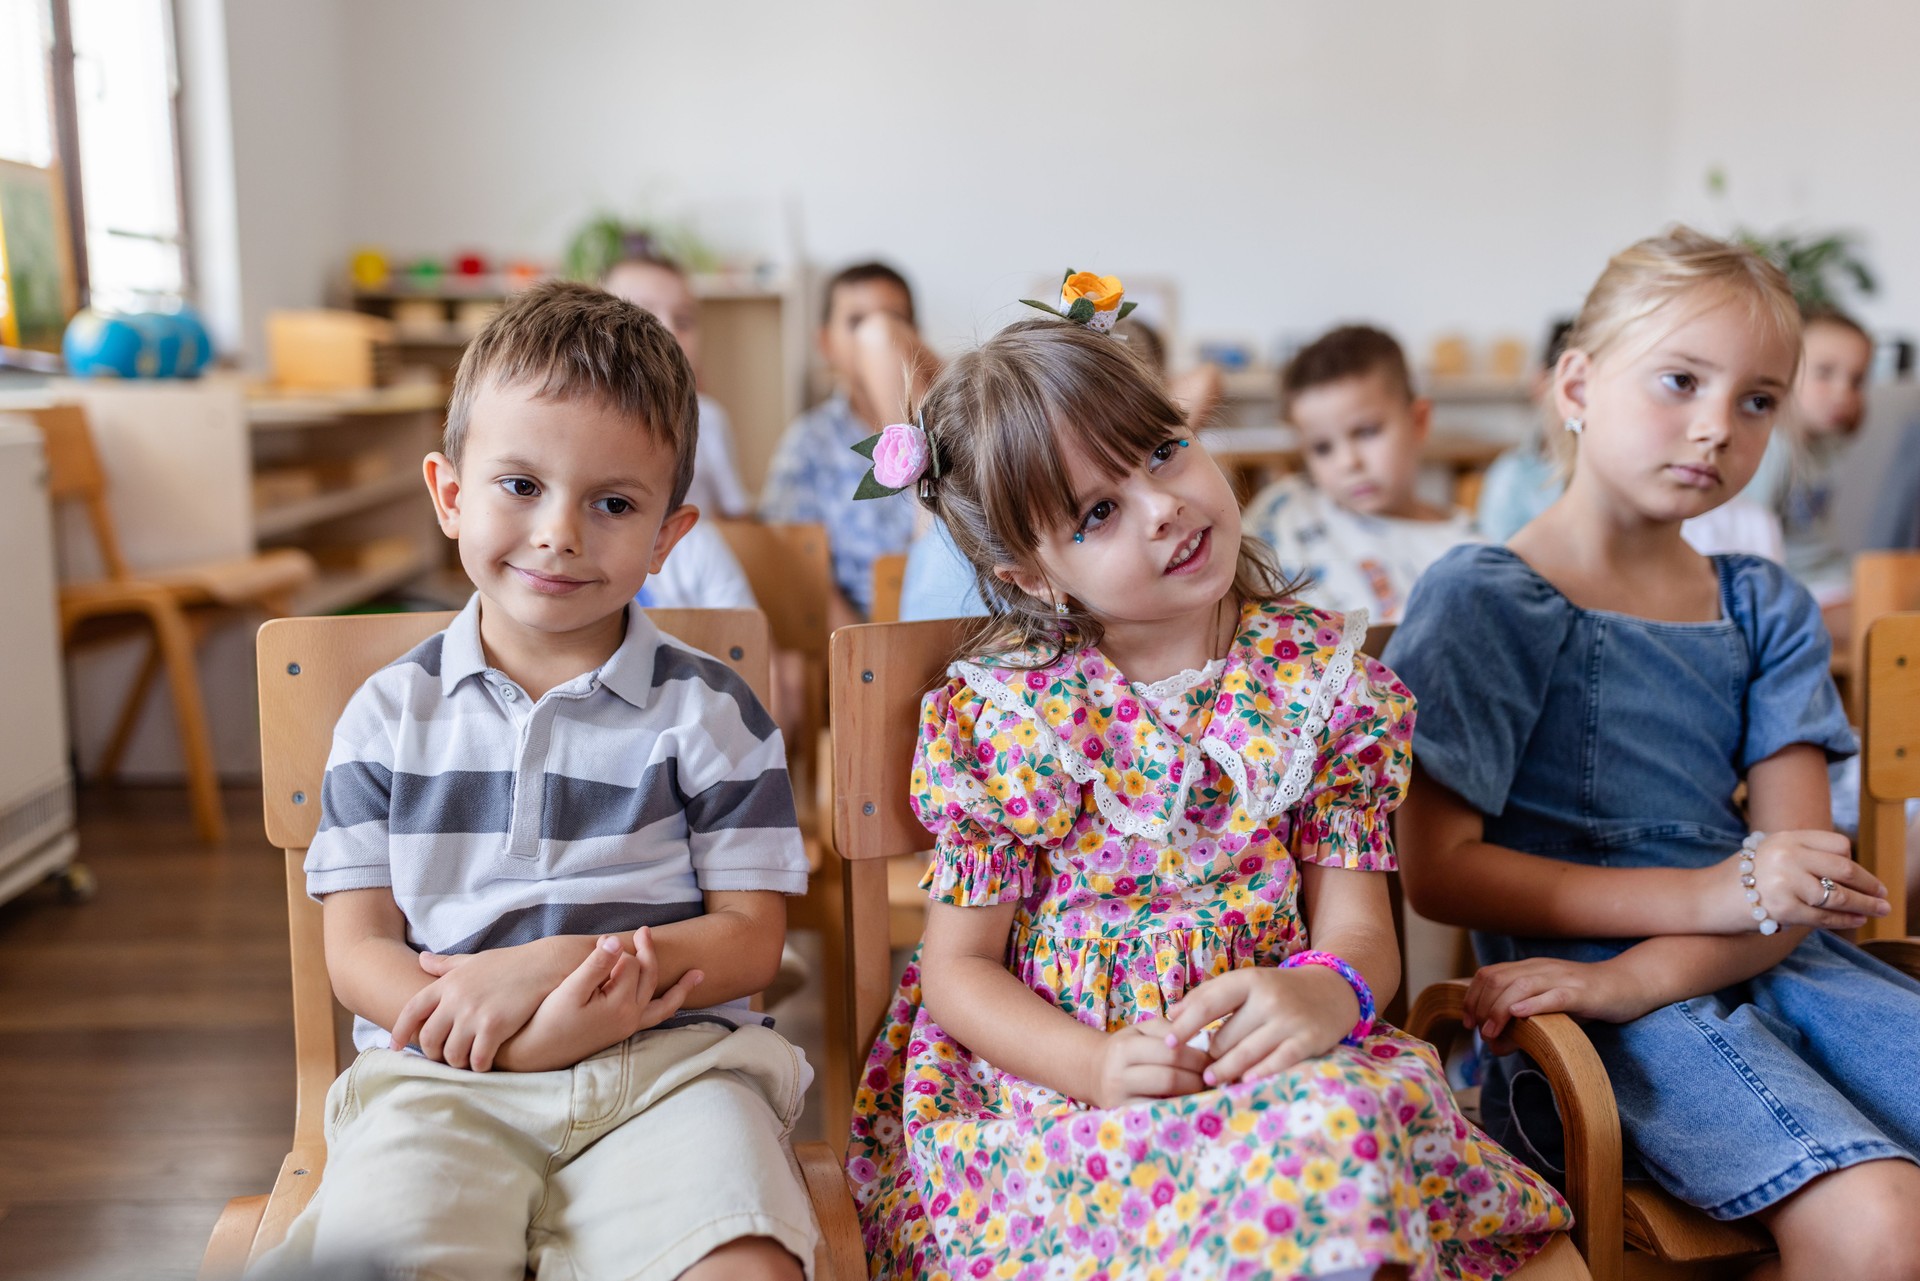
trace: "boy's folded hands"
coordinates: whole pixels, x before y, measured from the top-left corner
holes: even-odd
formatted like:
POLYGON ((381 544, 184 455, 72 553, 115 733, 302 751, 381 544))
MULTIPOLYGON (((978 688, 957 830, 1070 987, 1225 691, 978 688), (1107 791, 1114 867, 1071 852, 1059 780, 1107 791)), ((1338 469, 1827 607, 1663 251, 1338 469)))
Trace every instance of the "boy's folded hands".
POLYGON ((663 991, 658 989, 659 967, 649 931, 644 926, 634 933, 631 955, 614 935, 602 936, 586 957, 569 971, 553 939, 464 955, 420 954, 420 965, 436 979, 407 1003, 393 1027, 391 1044, 396 1050, 416 1042, 425 1057, 470 1070, 542 1071, 568 1067, 676 1014, 703 975, 693 969, 663 991))

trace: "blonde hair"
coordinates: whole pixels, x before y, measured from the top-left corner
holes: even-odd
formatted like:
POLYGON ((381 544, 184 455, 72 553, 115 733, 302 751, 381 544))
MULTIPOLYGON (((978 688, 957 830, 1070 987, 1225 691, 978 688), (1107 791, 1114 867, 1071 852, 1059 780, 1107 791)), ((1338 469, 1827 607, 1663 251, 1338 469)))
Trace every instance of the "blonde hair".
MULTIPOLYGON (((918 410, 940 468, 922 502, 947 528, 972 569, 989 617, 969 645, 970 652, 1004 657, 1038 646, 1044 667, 1069 649, 1098 645, 1104 627, 1075 601, 1060 615, 1051 601, 1032 596, 993 573, 998 566, 1032 566, 1043 535, 1079 519, 1075 499, 1063 448, 1069 439, 1109 478, 1129 474, 1157 446, 1190 430, 1154 371, 1123 342, 1072 323, 1038 319, 1017 322, 951 363, 928 390, 918 410)), ((1257 539, 1242 539, 1232 591, 1243 601, 1276 599, 1295 590, 1257 539)))
MULTIPOLYGON (((1752 327, 1785 339, 1795 354, 1795 370, 1788 373, 1789 385, 1798 366, 1802 323, 1800 310, 1784 273, 1762 254, 1742 244, 1717 239, 1677 223, 1661 235, 1643 239, 1614 255, 1590 290, 1565 344, 1566 350, 1578 349, 1596 364, 1623 345, 1650 320, 1679 303, 1694 302, 1701 311, 1714 299, 1743 303, 1752 327)), ((1570 471, 1574 447, 1571 433, 1553 432, 1554 450, 1564 470, 1570 471)))

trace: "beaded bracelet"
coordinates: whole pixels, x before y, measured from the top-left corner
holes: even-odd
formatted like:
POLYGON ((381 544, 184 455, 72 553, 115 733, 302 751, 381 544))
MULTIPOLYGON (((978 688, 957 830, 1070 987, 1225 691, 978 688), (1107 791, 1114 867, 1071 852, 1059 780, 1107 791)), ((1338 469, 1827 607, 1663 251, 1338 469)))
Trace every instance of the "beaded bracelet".
POLYGON ((1372 1030, 1375 1016, 1375 1001, 1369 985, 1357 969, 1336 955, 1325 951, 1307 950, 1290 955, 1281 964, 1281 968, 1294 968, 1306 965, 1312 965, 1331 969, 1346 981, 1354 991, 1359 1007, 1359 1017, 1353 1028, 1342 1040, 1342 1044, 1359 1045, 1372 1030))
POLYGON ((1754 873, 1757 849, 1766 838, 1765 832, 1753 831, 1748 834, 1741 844, 1742 856, 1739 863, 1740 879, 1747 901, 1751 906, 1750 914, 1759 932, 1764 935, 1771 935, 1779 930, 1779 923, 1771 918, 1761 901, 1754 873))

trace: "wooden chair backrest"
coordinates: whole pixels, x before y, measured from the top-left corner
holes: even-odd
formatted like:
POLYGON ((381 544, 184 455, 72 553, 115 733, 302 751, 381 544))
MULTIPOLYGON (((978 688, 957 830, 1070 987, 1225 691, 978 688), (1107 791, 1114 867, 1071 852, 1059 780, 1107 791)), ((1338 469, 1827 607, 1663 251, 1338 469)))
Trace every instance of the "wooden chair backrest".
POLYGON ((903 554, 889 554, 875 558, 872 570, 872 604, 869 614, 870 621, 876 623, 899 622, 907 557, 903 554))
MULTIPOLYGON (((909 782, 923 696, 938 684, 979 621, 973 618, 855 625, 837 630, 832 637, 830 693, 833 752, 835 850, 845 862, 846 948, 851 1018, 849 1060, 857 1072, 878 1032, 891 995, 892 973, 886 859, 927 851, 932 840, 909 806, 909 782)), ((1363 651, 1377 655, 1394 629, 1389 624, 1370 629, 1363 651)))
POLYGON ((1877 550, 1860 552, 1854 559, 1849 653, 1851 681, 1851 713, 1856 720, 1864 715, 1865 706, 1862 694, 1867 632, 1876 620, 1889 614, 1920 609, 1920 550, 1877 550))
POLYGON ((1864 712, 1858 857, 1888 888, 1892 910, 1888 916, 1870 921, 1862 933, 1869 938, 1901 938, 1907 934, 1906 908, 1905 801, 1920 796, 1920 611, 1883 615, 1865 629, 1865 658, 1858 676, 1864 712))
MULTIPOLYGON (((263 784, 267 836, 285 855, 293 977, 297 1081, 296 1137, 319 1138, 326 1092, 340 1067, 337 1012, 325 966, 320 907, 307 896, 303 860, 319 821, 321 787, 334 726, 352 695, 368 677, 450 622, 454 614, 439 612, 273 620, 260 627, 257 643, 263 784)), ((662 631, 733 666, 764 702, 770 687, 770 649, 767 621, 757 610, 648 610, 648 616, 662 631)))
POLYGON ((714 522, 745 573, 759 607, 769 621, 775 647, 800 652, 816 663, 825 664, 828 647, 828 605, 833 585, 828 535, 820 524, 769 524, 745 520, 721 520, 714 522))
POLYGON ((107 504, 107 479, 83 408, 76 404, 62 404, 27 411, 42 433, 48 470, 48 494, 52 503, 78 502, 83 505, 102 560, 109 577, 118 581, 129 576, 107 504))

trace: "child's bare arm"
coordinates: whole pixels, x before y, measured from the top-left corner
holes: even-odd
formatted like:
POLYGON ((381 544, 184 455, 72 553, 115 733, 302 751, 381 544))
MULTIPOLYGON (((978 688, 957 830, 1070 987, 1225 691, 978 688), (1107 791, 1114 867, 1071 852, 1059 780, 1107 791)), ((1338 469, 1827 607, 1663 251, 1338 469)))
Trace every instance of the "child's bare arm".
MULTIPOLYGON (((704 915, 648 929, 655 951, 658 983, 662 991, 696 968, 705 975, 699 989, 700 1005, 716 1005, 765 990, 777 975, 784 943, 786 911, 783 895, 770 891, 710 891, 704 895, 704 915)), ((472 969, 508 964, 539 987, 527 1014, 566 976, 590 956, 601 935, 557 935, 534 942, 467 956, 421 955, 419 964, 430 973, 453 975, 472 969)), ((635 953, 635 934, 617 935, 623 952, 635 953)))
POLYGON ((624 939, 611 935, 598 937, 577 966, 543 1000, 529 1021, 498 1051, 497 1065, 505 1071, 530 1072, 567 1068, 650 1027, 656 1026, 676 1014, 702 979, 699 970, 688 971, 672 984, 659 983, 659 966, 648 928, 642 928, 624 939))
POLYGON ((1208 1056, 1199 1050, 1165 1044, 1166 1022, 1154 1020, 1111 1034, 1089 1027, 1035 993, 1007 968, 1007 950, 1016 904, 964 908, 935 902, 929 908, 921 961, 923 993, 927 1009, 942 1028, 971 1051, 1009 1073, 1104 1108, 1133 1099, 1163 1097, 1200 1091, 1208 1056))
MULTIPOLYGON (((1806 936, 1806 928, 1796 926, 1770 936, 1757 933, 1661 936, 1647 939, 1607 961, 1585 964, 1539 958, 1488 967, 1477 975, 1468 1000, 1468 1016, 1491 1040, 1504 1032, 1507 1019, 1552 1011, 1622 1023, 1664 1006, 1750 979, 1777 964, 1806 936)), ((1823 751, 1812 745, 1796 744, 1755 765, 1749 773, 1749 817, 1754 830, 1792 832, 1812 837, 1830 828, 1830 803, 1823 751)), ((1818 881, 1793 860, 1768 846, 1758 871, 1776 874, 1786 864, 1780 890, 1811 914, 1820 889, 1818 881)), ((1720 892, 1747 909, 1735 879, 1721 875, 1720 892)), ((1866 876, 1869 889, 1878 884, 1866 876)))
MULTIPOLYGON (((1399 836, 1403 884, 1410 902, 1427 917, 1465 927, 1516 936, 1592 938, 1744 933, 1753 925, 1732 868, 1736 855, 1703 869, 1594 867, 1530 854, 1485 842, 1483 815, 1430 778, 1418 777, 1400 811, 1399 836)), ((1763 811, 1755 809, 1755 828, 1774 832, 1780 862, 1828 876, 1859 895, 1854 913, 1817 912, 1807 904, 1778 903, 1780 921, 1850 928, 1886 911, 1883 888, 1844 854, 1845 842, 1828 831, 1760 827, 1763 811)), ((1749 785, 1757 798, 1767 778, 1766 761, 1754 767, 1749 785)), ((1819 749, 1801 745, 1780 755, 1802 750, 1818 753, 1819 749)))
POLYGON ((334 993, 345 1008, 383 1028, 395 1028, 403 1008, 421 991, 436 981, 419 966, 417 955, 406 941, 406 921, 389 888, 335 891, 322 898, 324 954, 334 993))
POLYGON ((855 410, 877 427, 906 420, 908 403, 916 403, 941 368, 940 362, 923 342, 917 330, 898 316, 885 312, 875 312, 864 317, 854 331, 856 347, 856 368, 850 395, 855 410))

